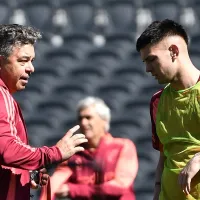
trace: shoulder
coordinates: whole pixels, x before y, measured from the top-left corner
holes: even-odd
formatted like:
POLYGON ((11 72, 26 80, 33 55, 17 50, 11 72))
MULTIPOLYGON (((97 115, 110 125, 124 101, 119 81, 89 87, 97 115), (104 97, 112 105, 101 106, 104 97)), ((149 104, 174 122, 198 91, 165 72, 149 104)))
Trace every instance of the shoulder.
POLYGON ((162 89, 160 90, 153 95, 150 102, 151 105, 156 104, 159 100, 164 89, 162 89))
POLYGON ((7 102, 10 101, 15 102, 14 98, 13 97, 9 92, 8 89, 7 89, 4 87, 0 86, 0 100, 3 101, 7 102))
POLYGON ((15 101, 11 94, 10 94, 8 90, 1 86, 0 87, 0 108, 1 112, 8 111, 6 112, 13 110, 15 105, 15 101))
POLYGON ((131 142, 133 141, 127 138, 114 138, 113 136, 112 143, 113 144, 115 144, 120 147, 126 147, 124 146, 129 147, 127 146, 131 147, 135 146, 133 142, 131 142))
POLYGON ((150 114, 153 115, 156 113, 159 101, 162 94, 164 90, 165 89, 162 89, 160 90, 153 95, 150 102, 150 114))

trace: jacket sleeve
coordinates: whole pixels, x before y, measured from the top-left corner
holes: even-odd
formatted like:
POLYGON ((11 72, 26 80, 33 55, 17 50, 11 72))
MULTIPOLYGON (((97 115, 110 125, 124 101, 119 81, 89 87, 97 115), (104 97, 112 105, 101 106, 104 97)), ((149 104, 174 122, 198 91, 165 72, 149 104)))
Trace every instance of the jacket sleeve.
POLYGON ((82 197, 87 198, 85 199, 90 199, 94 196, 120 196, 124 194, 132 185, 137 174, 138 170, 138 162, 137 153, 135 145, 131 141, 127 139, 128 140, 124 140, 124 144, 119 156, 117 163, 117 165, 115 171, 114 178, 111 180, 99 185, 86 185, 80 184, 68 183, 69 189, 69 195, 71 198, 82 197))
POLYGON ((0 94, 0 164, 5 166, 19 168, 28 170, 32 170, 40 168, 44 166, 52 163, 61 161, 61 154, 58 148, 55 146, 49 148, 45 146, 41 148, 34 148, 22 142, 18 135, 15 123, 15 117, 16 111, 14 108, 14 103, 10 97, 5 95, 1 89, 0 94))
POLYGON ((156 93, 155 93, 151 99, 150 106, 150 112, 152 127, 152 144, 153 148, 157 150, 162 152, 163 150, 163 146, 158 137, 156 130, 156 115, 157 111, 160 98, 161 95, 163 90, 161 90, 156 93))

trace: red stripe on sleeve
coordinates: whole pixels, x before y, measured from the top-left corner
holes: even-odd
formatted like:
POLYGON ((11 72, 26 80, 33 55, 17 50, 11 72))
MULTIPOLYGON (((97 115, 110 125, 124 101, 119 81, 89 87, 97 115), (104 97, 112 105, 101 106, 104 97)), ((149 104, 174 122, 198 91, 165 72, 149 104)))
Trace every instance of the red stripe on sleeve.
POLYGON ((20 135, 26 135, 25 127, 20 129, 16 129, 16 124, 15 117, 19 115, 18 111, 15 108, 15 101, 6 89, 0 86, 0 156, 0 164, 9 167, 14 167, 23 169, 32 170, 40 168, 48 164, 55 162, 61 161, 62 158, 59 149, 55 146, 50 148, 46 147, 38 148, 34 148, 30 146, 20 139, 20 135))

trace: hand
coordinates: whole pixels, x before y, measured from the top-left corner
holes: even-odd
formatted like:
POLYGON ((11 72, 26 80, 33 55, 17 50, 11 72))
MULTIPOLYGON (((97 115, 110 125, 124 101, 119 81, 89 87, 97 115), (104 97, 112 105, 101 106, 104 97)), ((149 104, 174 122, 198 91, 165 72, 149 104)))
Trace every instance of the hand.
POLYGON ((50 178, 48 174, 47 175, 47 171, 46 168, 44 168, 39 171, 40 173, 40 185, 43 186, 47 185, 49 178, 50 178))
POLYGON ((196 175, 200 168, 200 155, 198 152, 197 155, 196 153, 192 159, 190 159, 190 160, 187 164, 182 170, 179 175, 178 179, 178 183, 181 187, 183 191, 186 195, 188 195, 190 191, 190 186, 192 178, 196 175))
POLYGON ((38 185, 43 186, 47 185, 49 177, 49 174, 48 176, 46 168, 42 168, 44 169, 39 170, 39 184, 37 183, 33 180, 31 180, 31 187, 32 189, 36 189, 40 186, 38 185))
POLYGON ((38 187, 38 184, 33 180, 32 179, 30 184, 31 184, 30 188, 31 186, 31 189, 38 189, 39 185, 38 187))
POLYGON ((56 145, 59 149, 62 155, 62 159, 63 161, 68 159, 73 155, 78 152, 83 151, 84 151, 84 148, 80 146, 79 145, 88 141, 85 137, 85 135, 80 133, 78 134, 73 135, 79 128, 79 126, 77 125, 70 129, 65 135, 56 145))
POLYGON ((55 194, 57 198, 60 198, 67 197, 69 193, 69 188, 67 184, 62 185, 58 190, 57 190, 55 194))

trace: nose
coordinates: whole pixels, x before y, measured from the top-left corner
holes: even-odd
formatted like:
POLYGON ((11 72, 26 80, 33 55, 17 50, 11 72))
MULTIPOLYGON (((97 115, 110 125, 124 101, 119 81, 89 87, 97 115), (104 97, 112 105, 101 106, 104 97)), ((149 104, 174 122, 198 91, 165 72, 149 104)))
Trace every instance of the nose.
POLYGON ((146 64, 146 72, 152 72, 152 66, 150 64, 146 64))
POLYGON ((87 125, 88 121, 86 118, 82 118, 80 121, 80 125, 83 126, 87 125))
POLYGON ((33 73, 34 71, 34 67, 31 61, 30 62, 29 60, 28 65, 26 69, 27 72, 29 73, 33 73))

